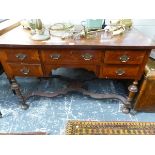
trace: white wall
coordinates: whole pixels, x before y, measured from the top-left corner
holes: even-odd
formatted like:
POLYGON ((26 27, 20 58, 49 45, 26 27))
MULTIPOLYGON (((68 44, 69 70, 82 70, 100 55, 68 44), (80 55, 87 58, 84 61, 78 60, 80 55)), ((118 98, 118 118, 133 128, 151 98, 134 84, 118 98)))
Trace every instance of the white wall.
POLYGON ((155 40, 155 19, 140 19, 142 20, 133 19, 133 26, 137 29, 142 32, 146 35, 150 37, 151 39, 155 40))
MULTIPOLYGON (((155 41, 155 19, 150 19, 136 20, 134 18, 133 22, 133 26, 137 29, 143 33, 147 36, 148 36, 153 40, 155 41)), ((150 54, 151 57, 155 59, 155 49, 153 49, 150 54)))

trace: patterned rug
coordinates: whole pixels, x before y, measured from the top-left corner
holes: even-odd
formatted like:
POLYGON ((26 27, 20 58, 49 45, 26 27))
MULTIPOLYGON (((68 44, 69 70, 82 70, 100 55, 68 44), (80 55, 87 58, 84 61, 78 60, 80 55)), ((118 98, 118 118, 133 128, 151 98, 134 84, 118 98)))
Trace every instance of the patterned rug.
POLYGON ((69 135, 155 135, 155 122, 106 122, 88 121, 68 121, 66 128, 66 134, 69 135))

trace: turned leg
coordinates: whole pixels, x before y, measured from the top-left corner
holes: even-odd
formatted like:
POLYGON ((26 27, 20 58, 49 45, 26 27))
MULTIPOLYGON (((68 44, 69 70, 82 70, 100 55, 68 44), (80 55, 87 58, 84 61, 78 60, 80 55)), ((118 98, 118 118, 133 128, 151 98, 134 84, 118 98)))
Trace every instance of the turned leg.
MULTIPOLYGON (((11 86, 12 82, 11 79, 7 77, 8 80, 11 86)), ((15 94, 16 96, 16 94, 15 90, 12 89, 13 94, 15 94)))
POLYGON ((2 118, 2 114, 0 110, 0 118, 2 118))
POLYGON ((25 100, 20 90, 19 85, 16 81, 15 79, 11 79, 11 89, 14 90, 16 94, 19 98, 21 102, 21 108, 25 110, 28 109, 29 105, 25 103, 25 100))
POLYGON ((128 112, 129 114, 131 107, 132 109, 132 102, 137 91, 138 91, 138 86, 137 88, 138 82, 136 81, 134 81, 133 84, 128 87, 129 93, 126 104, 124 106, 122 110, 122 112, 127 114, 128 112))

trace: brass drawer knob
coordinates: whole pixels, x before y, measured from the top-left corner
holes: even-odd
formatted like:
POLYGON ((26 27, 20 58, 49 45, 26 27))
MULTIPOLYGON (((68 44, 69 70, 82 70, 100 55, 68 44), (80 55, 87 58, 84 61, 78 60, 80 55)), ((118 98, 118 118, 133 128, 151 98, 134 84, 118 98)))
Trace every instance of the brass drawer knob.
POLYGON ((62 55, 58 54, 54 53, 56 54, 51 54, 50 57, 55 60, 58 60, 61 56, 62 55))
POLYGON ((121 69, 118 69, 115 71, 117 75, 121 76, 121 75, 125 74, 125 70, 121 69))
POLYGON ((28 75, 30 71, 28 68, 23 68, 20 70, 21 72, 22 73, 25 75, 28 75))
POLYGON ((121 55, 123 56, 119 56, 121 57, 119 58, 121 62, 125 63, 126 62, 130 59, 129 56, 125 55, 121 55))
POLYGON ((87 60, 91 60, 93 57, 93 55, 89 53, 86 53, 82 55, 82 58, 87 61, 87 60))
POLYGON ((17 57, 19 60, 23 60, 28 56, 26 54, 20 53, 16 55, 16 59, 17 57))

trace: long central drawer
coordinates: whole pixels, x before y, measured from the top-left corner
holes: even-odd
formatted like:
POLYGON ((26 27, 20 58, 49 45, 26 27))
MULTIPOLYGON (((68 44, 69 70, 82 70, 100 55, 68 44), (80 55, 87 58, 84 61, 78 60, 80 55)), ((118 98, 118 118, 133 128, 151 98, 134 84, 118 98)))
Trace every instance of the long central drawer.
POLYGON ((65 49, 67 50, 61 49, 63 50, 59 49, 54 50, 54 49, 52 50, 41 50, 41 55, 42 61, 46 64, 100 64, 101 62, 102 56, 101 56, 103 51, 101 50, 73 50, 65 49))

